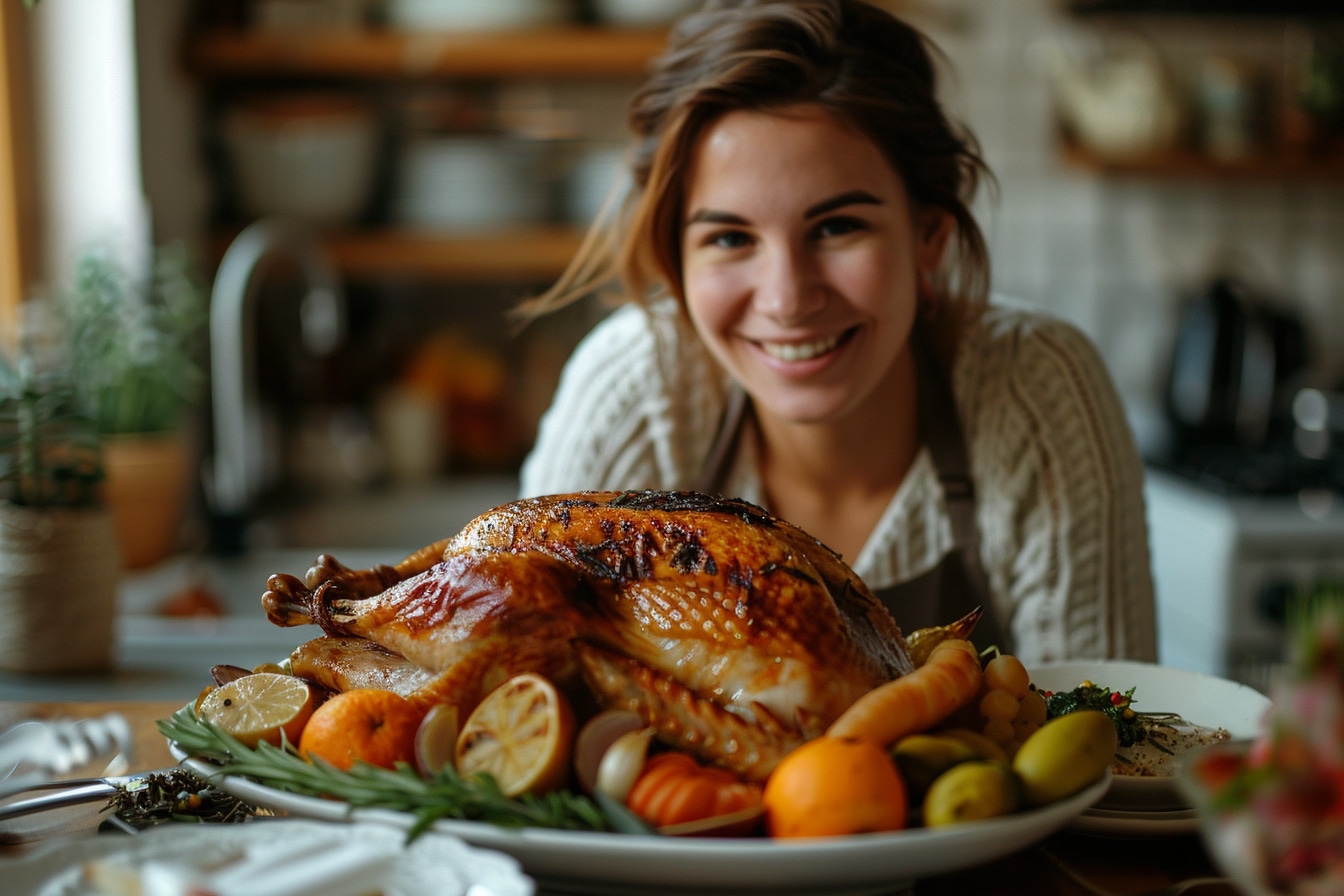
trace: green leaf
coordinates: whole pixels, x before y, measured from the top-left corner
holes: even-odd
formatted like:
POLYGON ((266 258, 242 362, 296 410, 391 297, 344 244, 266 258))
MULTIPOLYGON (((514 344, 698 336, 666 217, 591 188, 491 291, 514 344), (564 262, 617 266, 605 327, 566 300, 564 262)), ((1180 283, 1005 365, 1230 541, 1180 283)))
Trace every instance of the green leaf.
POLYGON ((601 790, 595 790, 595 800, 607 818, 613 828, 620 833, 650 835, 658 833, 651 827, 619 801, 601 790))

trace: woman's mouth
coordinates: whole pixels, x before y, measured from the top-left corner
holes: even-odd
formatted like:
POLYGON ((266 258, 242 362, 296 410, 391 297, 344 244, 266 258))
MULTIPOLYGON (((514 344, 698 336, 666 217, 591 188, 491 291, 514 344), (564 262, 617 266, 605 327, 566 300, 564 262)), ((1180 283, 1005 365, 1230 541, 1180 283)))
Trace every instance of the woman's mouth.
POLYGON ((775 342, 763 341, 758 343, 764 352, 772 357, 785 362, 807 361, 826 354, 836 348, 846 334, 840 334, 823 339, 807 342, 775 342))

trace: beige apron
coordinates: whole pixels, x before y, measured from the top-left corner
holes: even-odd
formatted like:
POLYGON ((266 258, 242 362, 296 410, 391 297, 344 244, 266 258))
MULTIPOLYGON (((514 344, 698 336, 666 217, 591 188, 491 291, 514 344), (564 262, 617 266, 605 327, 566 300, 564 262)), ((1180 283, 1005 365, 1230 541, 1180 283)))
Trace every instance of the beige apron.
MULTIPOLYGON (((904 632, 952 622, 979 606, 985 611, 971 638, 980 650, 996 644, 1003 652, 1012 653, 1006 627, 995 612, 979 554, 979 534, 975 519, 976 502, 963 435, 956 413, 954 399, 945 375, 925 350, 917 349, 919 426, 942 485, 955 546, 932 569, 908 581, 875 590, 875 594, 889 610, 904 632)), ((718 494, 732 465, 744 423, 751 412, 750 402, 740 386, 732 389, 715 440, 703 468, 697 490, 718 494)))

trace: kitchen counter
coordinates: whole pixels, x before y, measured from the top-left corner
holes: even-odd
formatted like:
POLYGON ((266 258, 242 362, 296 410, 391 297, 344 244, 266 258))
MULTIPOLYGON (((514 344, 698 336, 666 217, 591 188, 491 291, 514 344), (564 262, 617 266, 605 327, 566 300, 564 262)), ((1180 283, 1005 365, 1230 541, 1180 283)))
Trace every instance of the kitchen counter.
POLYGON ((0 672, 0 701, 33 701, 178 700, 185 704, 208 683, 210 666, 223 663, 247 667, 284 659, 294 647, 320 634, 316 626, 278 627, 268 622, 259 602, 269 576, 280 571, 301 577, 319 553, 329 553, 348 566, 363 567, 399 561, 413 551, 456 532, 477 515, 516 497, 517 481, 509 476, 440 482, 343 497, 264 520, 260 529, 277 547, 254 550, 238 557, 179 555, 145 571, 128 574, 120 584, 114 667, 105 673, 60 675, 0 672), (165 601, 192 588, 203 588, 219 602, 223 615, 188 618, 169 617, 160 612, 165 601))
MULTIPOLYGON (((280 571, 301 576, 318 552, 308 549, 290 549, 259 552, 236 558, 176 556, 146 572, 126 576, 120 587, 113 669, 103 673, 73 674, 41 674, 0 672, 0 701, 109 700, 191 700, 209 681, 209 668, 219 662, 248 667, 285 658, 294 647, 320 633, 315 626, 280 628, 267 621, 259 601, 269 575, 280 571), (158 610, 165 601, 189 588, 203 588, 218 600, 224 615, 176 618, 162 615, 158 610)), ((364 565, 397 561, 408 552, 334 549, 330 552, 345 563, 364 565)))

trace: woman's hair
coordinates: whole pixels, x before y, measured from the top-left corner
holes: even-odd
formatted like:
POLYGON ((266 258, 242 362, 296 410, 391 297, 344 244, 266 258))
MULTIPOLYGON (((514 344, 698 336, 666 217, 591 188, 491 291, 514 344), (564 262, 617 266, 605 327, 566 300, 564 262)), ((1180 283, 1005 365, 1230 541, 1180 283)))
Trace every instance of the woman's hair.
POLYGON ((519 309, 524 318, 538 316, 618 282, 628 298, 645 301, 661 287, 681 299, 681 234, 690 168, 699 139, 722 115, 735 110, 767 111, 800 104, 816 104, 872 139, 903 179, 914 210, 941 209, 954 219, 955 250, 947 253, 935 284, 937 295, 956 294, 973 301, 983 300, 989 289, 989 260, 984 238, 968 207, 981 177, 989 175, 973 137, 947 118, 937 99, 932 45, 914 28, 863 0, 748 0, 736 4, 711 1, 705 10, 685 18, 673 31, 666 51, 654 62, 650 76, 631 101, 627 119, 636 139, 629 156, 633 185, 620 208, 601 213, 570 266, 550 289, 519 309))

